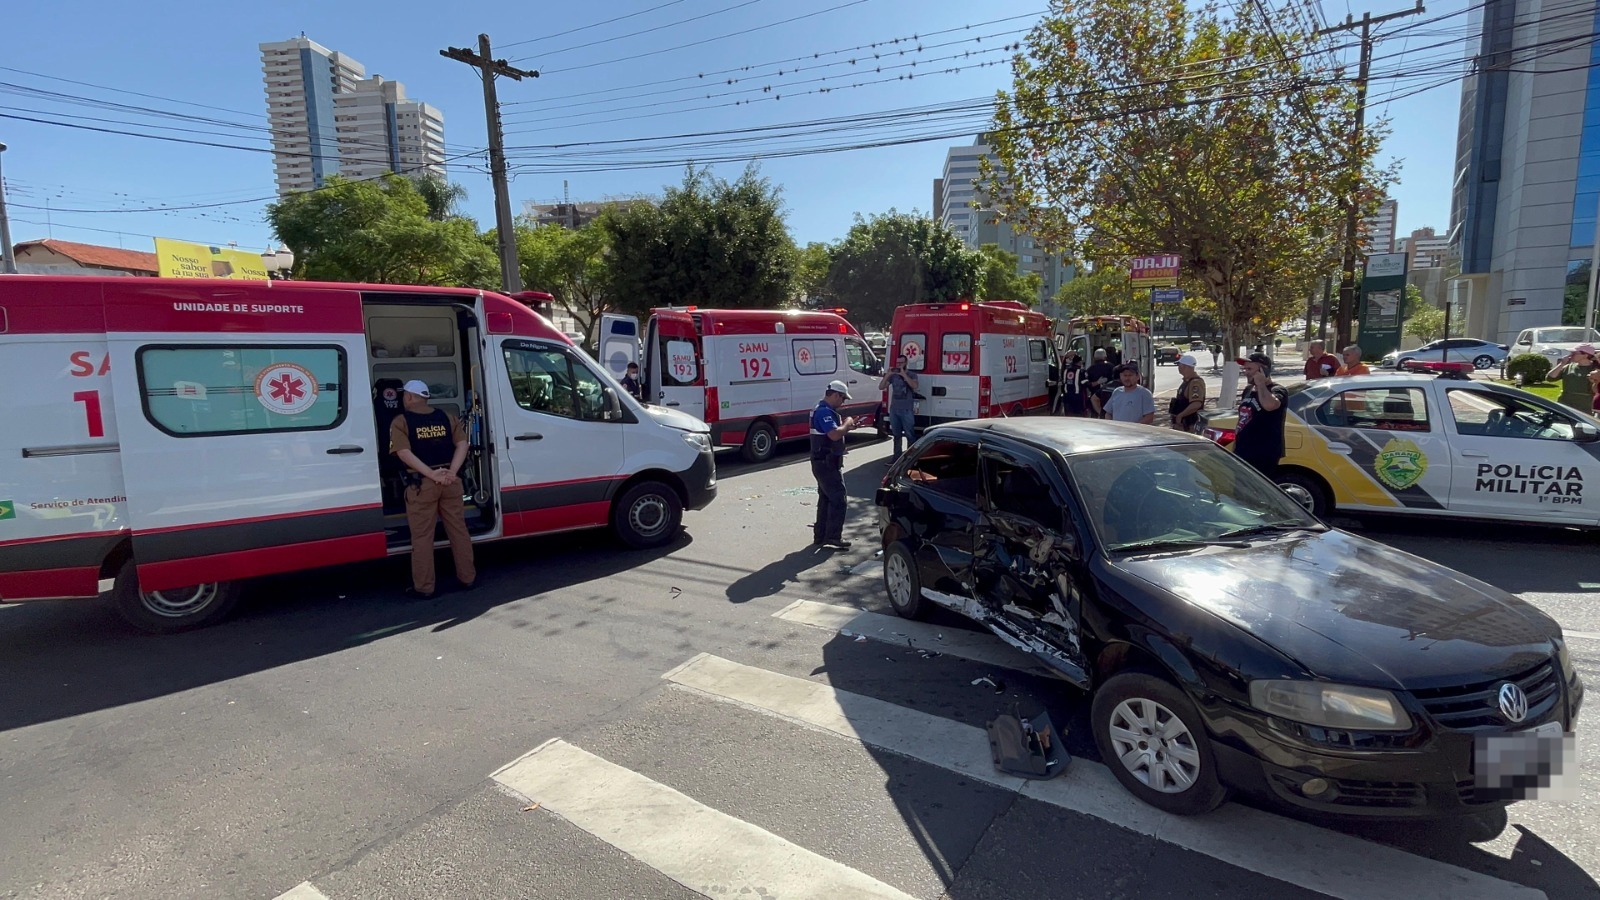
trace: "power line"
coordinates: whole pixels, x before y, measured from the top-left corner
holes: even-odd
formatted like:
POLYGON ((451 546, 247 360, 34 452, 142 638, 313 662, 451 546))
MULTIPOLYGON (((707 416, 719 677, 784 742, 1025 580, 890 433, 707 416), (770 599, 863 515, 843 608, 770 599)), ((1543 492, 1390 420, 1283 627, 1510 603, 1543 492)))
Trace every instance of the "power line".
POLYGON ((685 0, 668 0, 668 2, 639 11, 618 16, 606 20, 577 27, 547 35, 507 43, 502 45, 502 49, 507 47, 518 46, 563 36, 632 18, 685 2, 685 0))
POLYGON ((753 5, 765 0, 741 0, 741 2, 688 18, 620 35, 595 40, 585 43, 550 51, 544 51, 514 60, 519 62, 531 59, 535 56, 545 58, 605 44, 661 31, 753 5))

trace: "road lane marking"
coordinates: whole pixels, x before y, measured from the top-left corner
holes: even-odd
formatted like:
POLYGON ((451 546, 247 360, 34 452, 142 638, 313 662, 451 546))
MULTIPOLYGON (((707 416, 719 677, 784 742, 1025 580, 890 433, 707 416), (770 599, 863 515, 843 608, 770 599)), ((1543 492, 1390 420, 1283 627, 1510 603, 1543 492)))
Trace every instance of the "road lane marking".
POLYGON ((1026 672, 1049 674, 1049 670, 1031 656, 1008 645, 988 633, 944 628, 900 617, 865 611, 855 608, 800 599, 774 614, 776 618, 828 631, 845 632, 900 646, 935 651, 978 662, 1026 672))
POLYGON ((985 730, 880 700, 702 653, 661 676, 672 684, 772 716, 850 738, 1066 809, 1087 815, 1263 875, 1348 900, 1532 900, 1545 897, 1543 892, 1350 836, 1232 803, 1201 818, 1172 817, 1142 802, 1126 791, 1104 765, 1076 758, 1065 774, 1049 781, 1029 781, 995 772, 985 730))
POLYGON ((329 898, 309 882, 303 882, 288 891, 277 896, 274 900, 331 900, 329 898))
POLYGON ((1590 640, 1600 640, 1600 633, 1595 633, 1580 631, 1564 630, 1563 633, 1565 637, 1573 637, 1590 640))
POLYGON ((494 773, 492 779, 694 891, 714 898, 757 897, 881 900, 913 900, 907 894, 851 868, 792 843, 757 826, 704 805, 678 791, 556 738, 494 773))

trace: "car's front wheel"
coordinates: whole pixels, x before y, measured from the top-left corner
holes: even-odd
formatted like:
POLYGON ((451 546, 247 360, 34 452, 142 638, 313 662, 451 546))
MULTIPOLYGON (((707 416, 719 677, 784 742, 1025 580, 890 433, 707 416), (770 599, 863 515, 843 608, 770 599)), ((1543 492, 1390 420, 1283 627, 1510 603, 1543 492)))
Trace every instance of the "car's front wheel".
POLYGON ((624 543, 635 549, 648 549, 666 544, 675 538, 681 526, 683 507, 678 495, 670 486, 655 480, 637 483, 614 502, 612 518, 613 530, 624 543))
POLYGON ((1331 505, 1327 489, 1315 476, 1296 471, 1288 471, 1280 474, 1276 480, 1281 490, 1314 516, 1322 520, 1329 513, 1331 505))
POLYGON ((886 548, 884 555, 884 580, 887 596, 895 612, 904 618, 915 619, 921 614, 923 604, 920 582, 915 561, 904 543, 897 542, 886 548))
POLYGON ((1165 680, 1146 672, 1136 671, 1116 675, 1096 691, 1091 710, 1091 724, 1101 757, 1125 788, 1145 802, 1171 814, 1194 815, 1214 810, 1227 799, 1227 792, 1218 779, 1216 761, 1201 719, 1186 694, 1165 680))

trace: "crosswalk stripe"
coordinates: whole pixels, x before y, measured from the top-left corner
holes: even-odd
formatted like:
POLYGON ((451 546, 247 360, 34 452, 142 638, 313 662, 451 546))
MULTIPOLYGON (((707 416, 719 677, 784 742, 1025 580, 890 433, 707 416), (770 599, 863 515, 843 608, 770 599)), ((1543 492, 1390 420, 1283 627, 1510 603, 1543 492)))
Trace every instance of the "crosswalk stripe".
POLYGON ((767 897, 824 900, 912 900, 911 896, 860 872, 794 844, 755 825, 708 807, 677 791, 556 738, 493 774, 494 780, 696 892, 715 898, 767 897))
POLYGON ((1169 816, 1131 796, 1105 766, 1076 758, 1063 776, 1047 781, 1030 781, 1000 774, 992 767, 985 730, 880 700, 702 653, 661 676, 667 682, 786 720, 821 729, 974 778, 1062 808, 1089 815, 1254 872, 1348 900, 1531 900, 1544 897, 1543 892, 1234 803, 1201 818, 1169 816))
POLYGON ((1007 668, 1048 674, 1048 670, 1027 654, 1013 648, 989 634, 958 629, 948 629, 922 622, 836 605, 807 600, 798 600, 776 613, 774 617, 819 629, 864 636, 868 639, 940 652, 970 660, 1007 668))
POLYGON ((329 900, 329 898, 309 882, 303 882, 288 891, 277 896, 274 900, 329 900))

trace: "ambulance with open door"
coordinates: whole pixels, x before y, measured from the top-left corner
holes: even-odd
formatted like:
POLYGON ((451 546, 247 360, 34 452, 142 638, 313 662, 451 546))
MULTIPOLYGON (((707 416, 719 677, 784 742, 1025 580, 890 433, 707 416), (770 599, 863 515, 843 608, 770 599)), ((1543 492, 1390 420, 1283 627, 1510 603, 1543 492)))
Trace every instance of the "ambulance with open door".
POLYGON ((854 399, 840 408, 841 415, 871 418, 880 406, 880 364, 856 329, 834 312, 796 310, 700 310, 692 307, 653 309, 640 344, 638 320, 613 313, 601 317, 600 355, 612 369, 631 361, 639 361, 646 400, 705 420, 714 446, 740 447, 745 458, 758 463, 772 457, 779 442, 807 436, 811 415, 832 380, 844 381, 854 399))
POLYGON ((477 542, 609 525, 632 547, 660 546, 678 535, 683 510, 703 508, 716 494, 715 470, 707 428, 694 417, 639 404, 546 320, 507 296, 470 289, 338 284, 0 275, 0 383, 7 384, 10 426, 0 433, 0 601, 87 597, 110 591, 121 614, 147 631, 170 631, 210 623, 227 614, 243 579, 410 552, 401 464, 388 450, 387 432, 406 380, 427 382, 434 406, 467 419, 471 451, 462 473, 469 531, 477 542))
POLYGON ((1014 301, 916 303, 896 308, 891 329, 891 367, 902 363, 918 378, 915 426, 922 428, 942 422, 987 417, 1018 416, 1049 405, 1049 372, 1054 356, 1050 319, 1014 301))
POLYGON ((1094 349, 1105 349, 1113 363, 1135 365, 1139 372, 1142 385, 1154 389, 1156 373, 1156 357, 1149 325, 1136 316, 1106 315, 1071 318, 1061 323, 1056 338, 1064 353, 1077 352, 1085 366, 1092 364, 1094 349))

